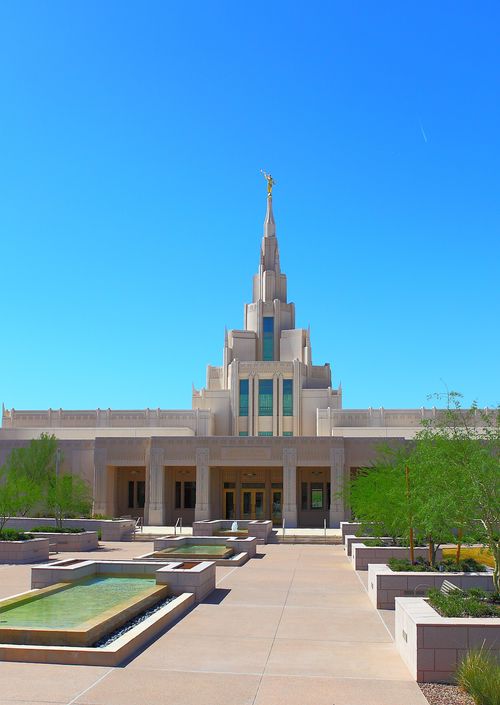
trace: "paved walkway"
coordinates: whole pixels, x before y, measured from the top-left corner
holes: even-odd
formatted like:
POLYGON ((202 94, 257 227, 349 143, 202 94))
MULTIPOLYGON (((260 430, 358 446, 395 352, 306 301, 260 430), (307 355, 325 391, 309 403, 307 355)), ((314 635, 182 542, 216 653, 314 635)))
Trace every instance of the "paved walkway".
MULTIPOLYGON (((218 590, 123 668, 108 668, 6 663, 0 663, 0 705, 6 705, 166 705, 426 705, 426 701, 396 651, 387 628, 369 601, 364 588, 340 546, 272 545, 260 547, 261 556, 238 568, 218 568, 218 590)), ((0 585, 9 573, 9 595, 15 583, 24 590, 29 568, 0 568, 0 585)), ((146 544, 117 546, 114 557, 143 553, 146 544)))

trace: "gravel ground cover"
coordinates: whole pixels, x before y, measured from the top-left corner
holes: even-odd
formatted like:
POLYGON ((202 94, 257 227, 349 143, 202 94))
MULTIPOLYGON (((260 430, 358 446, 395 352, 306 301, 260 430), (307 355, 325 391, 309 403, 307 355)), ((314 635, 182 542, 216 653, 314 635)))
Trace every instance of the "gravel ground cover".
POLYGON ((474 700, 467 694, 456 686, 452 685, 432 683, 419 683, 420 688, 427 699, 430 705, 475 705, 474 700))

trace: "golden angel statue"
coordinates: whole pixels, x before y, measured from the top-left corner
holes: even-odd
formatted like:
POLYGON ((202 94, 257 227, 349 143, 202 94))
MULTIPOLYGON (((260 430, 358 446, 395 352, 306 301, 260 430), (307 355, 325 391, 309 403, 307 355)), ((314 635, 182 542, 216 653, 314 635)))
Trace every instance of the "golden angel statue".
POLYGON ((272 191, 273 187, 276 183, 271 174, 266 173, 265 171, 261 169, 261 172, 267 181, 267 187, 268 197, 272 197, 272 191))

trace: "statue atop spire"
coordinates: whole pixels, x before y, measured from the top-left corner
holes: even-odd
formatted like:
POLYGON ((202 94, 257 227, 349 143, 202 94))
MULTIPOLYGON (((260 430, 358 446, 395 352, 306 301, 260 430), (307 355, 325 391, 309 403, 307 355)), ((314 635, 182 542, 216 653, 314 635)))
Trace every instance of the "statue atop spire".
POLYGON ((268 198, 272 198, 272 191, 273 187, 276 183, 276 181, 275 181, 270 173, 266 173, 263 169, 260 170, 264 177, 267 181, 267 186, 268 198))

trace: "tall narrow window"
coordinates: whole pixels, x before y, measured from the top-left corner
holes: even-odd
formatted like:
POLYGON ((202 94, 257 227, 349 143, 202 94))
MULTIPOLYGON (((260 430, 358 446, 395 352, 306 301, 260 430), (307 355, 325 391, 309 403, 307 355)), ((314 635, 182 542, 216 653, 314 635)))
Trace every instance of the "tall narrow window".
POLYGON ((128 484, 128 508, 134 508, 134 493, 135 495, 134 488, 134 481, 129 481, 128 484))
POLYGON ((145 505, 145 481, 138 481, 137 484, 137 507, 142 509, 145 505))
POLYGON ((273 416, 273 380, 259 380, 259 416, 273 416))
POLYGON ((293 416, 293 380, 289 379, 283 379, 283 416, 293 416))
POLYGON ((239 416, 248 417, 249 401, 249 379, 241 379, 239 382, 239 416))
POLYGON ((273 317, 263 317, 263 361, 272 361, 274 358, 274 321, 273 317))

